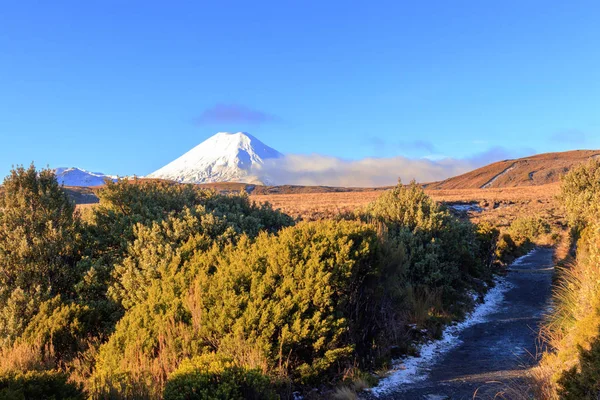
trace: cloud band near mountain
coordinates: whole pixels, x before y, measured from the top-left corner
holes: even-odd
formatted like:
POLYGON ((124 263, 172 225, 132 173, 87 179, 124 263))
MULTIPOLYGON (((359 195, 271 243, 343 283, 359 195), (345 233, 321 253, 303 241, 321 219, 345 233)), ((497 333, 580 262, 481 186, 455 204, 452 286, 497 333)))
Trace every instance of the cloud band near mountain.
POLYGON ((394 185, 400 179, 404 182, 415 180, 422 183, 439 181, 468 172, 489 163, 509 157, 509 152, 501 148, 493 148, 483 153, 464 159, 446 158, 437 160, 423 159, 412 159, 400 156, 387 158, 366 158, 359 160, 346 160, 334 157, 315 154, 309 155, 287 155, 282 158, 265 160, 264 165, 255 167, 254 173, 267 178, 270 184, 285 184, 354 187, 366 187, 394 185))
POLYGON ((273 184, 320 185, 330 186, 359 187, 383 186, 395 184, 399 178, 406 182, 414 179, 420 182, 428 182, 440 180, 467 172, 472 168, 469 162, 457 160, 447 160, 433 161, 425 159, 414 160, 402 157, 384 158, 369 158, 353 161, 328 156, 316 155, 288 155, 280 159, 267 160, 264 165, 259 167, 261 171, 256 171, 267 178, 273 184))

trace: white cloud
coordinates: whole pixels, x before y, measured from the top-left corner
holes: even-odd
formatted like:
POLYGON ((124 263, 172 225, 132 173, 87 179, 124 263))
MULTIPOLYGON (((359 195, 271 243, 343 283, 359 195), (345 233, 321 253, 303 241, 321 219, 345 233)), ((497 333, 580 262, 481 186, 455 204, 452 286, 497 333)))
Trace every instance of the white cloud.
POLYGON ((325 186, 364 187, 394 185, 400 177, 404 183, 414 179, 420 182, 429 182, 443 179, 469 171, 471 167, 468 162, 448 159, 437 161, 422 159, 410 159, 403 157, 381 158, 367 158, 355 161, 314 154, 315 155, 288 155, 280 159, 268 160, 258 173, 263 176, 267 176, 270 182, 274 184, 319 185, 325 186))
POLYGON ((287 155, 282 158, 268 160, 254 172, 258 175, 267 177, 271 184, 279 185, 284 184, 353 187, 369 187, 395 185, 400 178, 404 183, 413 180, 423 183, 438 181, 462 174, 487 164, 507 157, 510 152, 500 148, 493 148, 483 153, 474 155, 466 159, 444 158, 426 159, 428 158, 412 159, 400 156, 387 158, 366 158, 359 160, 345 160, 340 158, 315 154, 309 155, 287 155))

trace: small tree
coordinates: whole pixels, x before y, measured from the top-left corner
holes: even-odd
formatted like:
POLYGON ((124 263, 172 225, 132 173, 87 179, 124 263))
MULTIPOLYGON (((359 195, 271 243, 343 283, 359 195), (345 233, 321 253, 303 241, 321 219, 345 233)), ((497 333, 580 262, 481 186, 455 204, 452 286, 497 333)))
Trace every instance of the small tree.
POLYGON ((562 178, 561 195, 561 199, 566 209, 568 220, 571 226, 580 228, 592 218, 598 215, 600 208, 598 204, 600 199, 600 159, 593 159, 587 163, 573 169, 566 175, 562 178))
POLYGON ((447 209, 429 197, 420 185, 413 181, 407 187, 400 183, 394 188, 384 193, 376 200, 368 206, 365 217, 385 224, 391 236, 399 241, 407 250, 409 265, 407 269, 407 277, 418 290, 428 291, 434 288, 442 288, 447 304, 457 304, 456 296, 461 296, 465 285, 469 285, 472 278, 487 278, 491 277, 489 267, 476 257, 484 246, 491 246, 483 242, 484 237, 476 234, 475 226, 467 221, 462 222, 451 214, 447 209))
POLYGON ((4 181, 3 190, 0 196, 0 341, 12 339, 20 333, 41 302, 57 294, 70 294, 74 283, 78 280, 73 268, 78 258, 78 222, 74 215, 74 206, 58 183, 53 170, 45 169, 38 172, 33 164, 27 169, 21 166, 13 169, 4 181))

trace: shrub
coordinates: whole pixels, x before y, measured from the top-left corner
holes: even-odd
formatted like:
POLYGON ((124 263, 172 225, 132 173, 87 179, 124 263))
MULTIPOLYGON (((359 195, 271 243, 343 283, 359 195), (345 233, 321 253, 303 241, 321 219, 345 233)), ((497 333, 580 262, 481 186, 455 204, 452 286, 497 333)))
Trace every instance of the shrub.
MULTIPOLYGON (((378 302, 384 292, 378 284, 383 277, 379 239, 374 229, 358 222, 328 222, 302 224, 284 229, 276 236, 262 233, 254 241, 244 235, 235 246, 230 243, 222 249, 215 247, 207 252, 200 252, 190 259, 186 266, 176 268, 154 280, 146 300, 133 306, 118 324, 115 332, 99 353, 96 376, 99 382, 109 382, 113 374, 147 368, 136 363, 142 353, 148 360, 147 365, 155 365, 163 360, 173 360, 158 373, 170 373, 182 358, 202 354, 213 349, 234 360, 236 364, 269 372, 279 371, 307 382, 331 373, 340 365, 345 365, 354 357, 355 351, 361 356, 367 354, 383 324, 378 321, 378 302), (191 286, 185 286, 187 273, 194 277, 191 286)), ((158 382, 163 378, 155 377, 153 381, 158 382)), ((398 265, 391 261, 390 268, 398 265)))
POLYGON ((598 399, 600 392, 600 341, 597 337, 592 344, 589 350, 585 350, 579 346, 579 360, 578 365, 564 371, 562 375, 558 381, 559 389, 558 393, 561 399, 570 400, 582 400, 586 399, 593 400, 598 399))
POLYGON ((225 359, 211 353, 183 361, 177 370, 170 376, 165 388, 164 395, 165 400, 245 400, 266 400, 279 398, 271 386, 270 379, 261 373, 260 370, 243 368, 235 365, 230 359, 225 359))
POLYGON ((115 183, 108 182, 98 193, 100 203, 94 210, 93 224, 90 228, 96 252, 100 254, 109 253, 116 255, 123 255, 135 237, 134 229, 137 225, 148 226, 162 221, 173 215, 178 215, 188 209, 203 206, 209 214, 235 221, 240 227, 240 232, 254 229, 254 236, 262 229, 272 231, 293 224, 291 218, 277 211, 273 211, 268 204, 256 205, 250 202, 247 195, 221 195, 207 189, 199 189, 193 185, 178 184, 161 181, 143 181, 122 179, 115 183))
POLYGON ((498 229, 488 222, 482 222, 476 226, 476 235, 478 243, 478 247, 479 251, 476 258, 481 261, 485 269, 489 271, 492 271, 494 265, 498 259, 498 252, 500 233, 498 229))
POLYGON ((113 282, 113 273, 114 265, 120 263, 126 255, 128 247, 135 239, 135 226, 150 226, 182 211, 188 207, 193 207, 215 194, 211 191, 198 189, 191 185, 181 185, 169 182, 120 179, 118 182, 107 181, 105 186, 98 190, 99 204, 93 208, 92 214, 84 224, 83 237, 85 248, 84 256, 77 265, 77 269, 82 272, 82 277, 75 287, 79 300, 90 306, 98 325, 91 328, 93 336, 110 334, 115 324, 123 315, 123 310, 120 305, 108 296, 108 288, 113 282))
POLYGON ((63 190, 58 184, 53 171, 48 169, 38 172, 32 164, 27 170, 22 167, 15 168, 4 181, 3 190, 0 196, 0 344, 9 343, 19 336, 36 311, 40 303, 58 294, 73 296, 73 286, 78 279, 78 274, 74 267, 79 258, 79 223, 74 217, 74 207, 63 190))
POLYGON ((509 227, 509 232, 511 236, 516 242, 520 244, 528 242, 534 242, 543 235, 551 234, 551 227, 546 221, 539 217, 522 217, 514 220, 509 227))
POLYGON ((456 218, 444 207, 436 203, 426 195, 421 187, 413 182, 407 186, 399 185, 383 194, 367 208, 366 217, 383 223, 389 231, 390 236, 402 244, 406 251, 408 259, 407 278, 417 291, 428 292, 437 289, 441 290, 444 304, 450 307, 459 303, 467 288, 471 287, 473 278, 491 279, 491 264, 487 263, 487 259, 478 259, 482 252, 489 251, 492 245, 485 240, 493 240, 493 235, 477 235, 475 226, 467 221, 463 222, 456 218))
POLYGON ((293 220, 288 216, 272 209, 268 204, 258 205, 251 202, 247 195, 220 195, 212 191, 199 189, 193 185, 183 185, 159 181, 121 180, 115 183, 109 183, 99 191, 100 204, 95 209, 91 224, 86 225, 86 238, 89 250, 77 267, 84 272, 83 278, 76 287, 80 299, 92 309, 97 326, 93 328, 94 334, 102 336, 110 333, 127 308, 144 299, 149 280, 158 278, 165 265, 170 264, 172 273, 195 253, 207 250, 215 243, 225 243, 244 233, 255 236, 261 231, 275 232, 282 227, 293 224, 293 220))
POLYGON ((499 260, 504 264, 509 264, 518 257, 525 253, 523 246, 519 246, 515 243, 510 234, 506 233, 500 235, 497 246, 495 251, 496 257, 499 260))
POLYGON ((292 221, 280 213, 272 210, 268 207, 252 205, 245 196, 220 197, 220 201, 211 198, 207 206, 199 205, 192 209, 185 208, 179 215, 173 215, 160 222, 155 222, 149 226, 139 224, 134 227, 134 238, 128 249, 126 259, 115 267, 113 274, 114 281, 109 290, 109 294, 127 309, 144 300, 148 288, 154 279, 160 279, 184 271, 187 261, 199 253, 205 252, 215 245, 221 247, 228 243, 234 243, 241 233, 254 238, 260 231, 275 232, 285 226, 291 225, 292 221))
POLYGON ((335 366, 348 362, 356 352, 362 357, 378 333, 377 315, 378 285, 382 271, 377 233, 373 228, 356 222, 328 222, 306 223, 280 231, 279 236, 259 235, 255 243, 243 239, 235 248, 229 248, 217 260, 206 259, 193 286, 192 301, 199 307, 203 316, 197 329, 206 337, 220 338, 222 351, 227 351, 235 358, 235 343, 241 339, 250 347, 261 349, 270 369, 283 368, 301 381, 307 382, 331 372, 335 366))
POLYGON ((110 386, 116 383, 115 391, 119 392, 128 386, 147 387, 152 396, 157 396, 168 374, 172 372, 183 358, 203 353, 203 343, 190 328, 190 312, 185 308, 186 296, 190 290, 190 284, 198 273, 198 260, 213 257, 221 252, 224 246, 233 246, 243 234, 249 240, 262 232, 273 232, 294 223, 290 218, 266 205, 251 204, 247 196, 222 196, 211 193, 202 198, 202 203, 191 208, 186 207, 148 225, 139 223, 133 227, 133 238, 122 261, 116 264, 110 276, 109 295, 127 310, 108 343, 99 350, 97 371, 92 379, 94 387, 110 386))
POLYGON ((68 376, 62 372, 54 371, 28 371, 30 372, 19 373, 13 372, 0 375, 0 398, 8 400, 27 400, 31 399, 50 400, 84 400, 85 396, 81 388, 74 384, 68 382, 68 376))
POLYGON ((562 178, 561 193, 561 199, 567 213, 568 220, 571 226, 579 227, 584 225, 597 216, 599 211, 600 189, 600 159, 592 159, 587 163, 573 169, 562 178))
POLYGON ((400 183, 391 190, 385 192, 375 201, 368 206, 367 211, 367 215, 390 226, 401 227, 407 229, 412 232, 424 231, 428 232, 439 231, 443 229, 444 224, 452 220, 450 213, 446 210, 442 209, 436 202, 426 195, 423 189, 413 181, 410 185, 405 186, 400 183))
POLYGON ((88 321, 90 316, 89 308, 73 302, 65 303, 58 296, 41 304, 38 312, 32 319, 19 340, 31 344, 36 344, 40 346, 40 349, 48 348, 52 348, 52 357, 57 364, 67 362, 77 355, 81 351, 86 347, 81 342, 89 333, 89 325, 88 321))

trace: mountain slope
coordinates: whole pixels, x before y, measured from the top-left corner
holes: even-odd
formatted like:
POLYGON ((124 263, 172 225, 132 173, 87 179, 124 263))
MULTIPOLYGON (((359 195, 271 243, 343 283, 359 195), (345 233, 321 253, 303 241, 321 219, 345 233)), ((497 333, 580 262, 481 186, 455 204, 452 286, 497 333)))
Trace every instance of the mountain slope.
POLYGON ((266 183, 267 177, 254 175, 253 167, 262 165, 265 160, 282 157, 282 154, 266 145, 251 135, 243 132, 234 133, 220 132, 211 137, 170 163, 147 176, 147 178, 154 178, 165 179, 185 183, 239 182, 252 183, 266 183))
POLYGON ((104 180, 108 178, 114 181, 116 177, 107 175, 101 173, 91 172, 81 169, 72 167, 74 168, 56 168, 55 171, 58 183, 67 186, 85 187, 94 186, 99 186, 104 184, 104 180))
POLYGON ((426 185, 428 189, 477 189, 513 187, 522 186, 535 186, 558 182, 562 176, 573 167, 585 162, 594 157, 600 157, 600 150, 577 150, 565 152, 548 153, 512 160, 506 160, 494 163, 459 176, 426 185))

